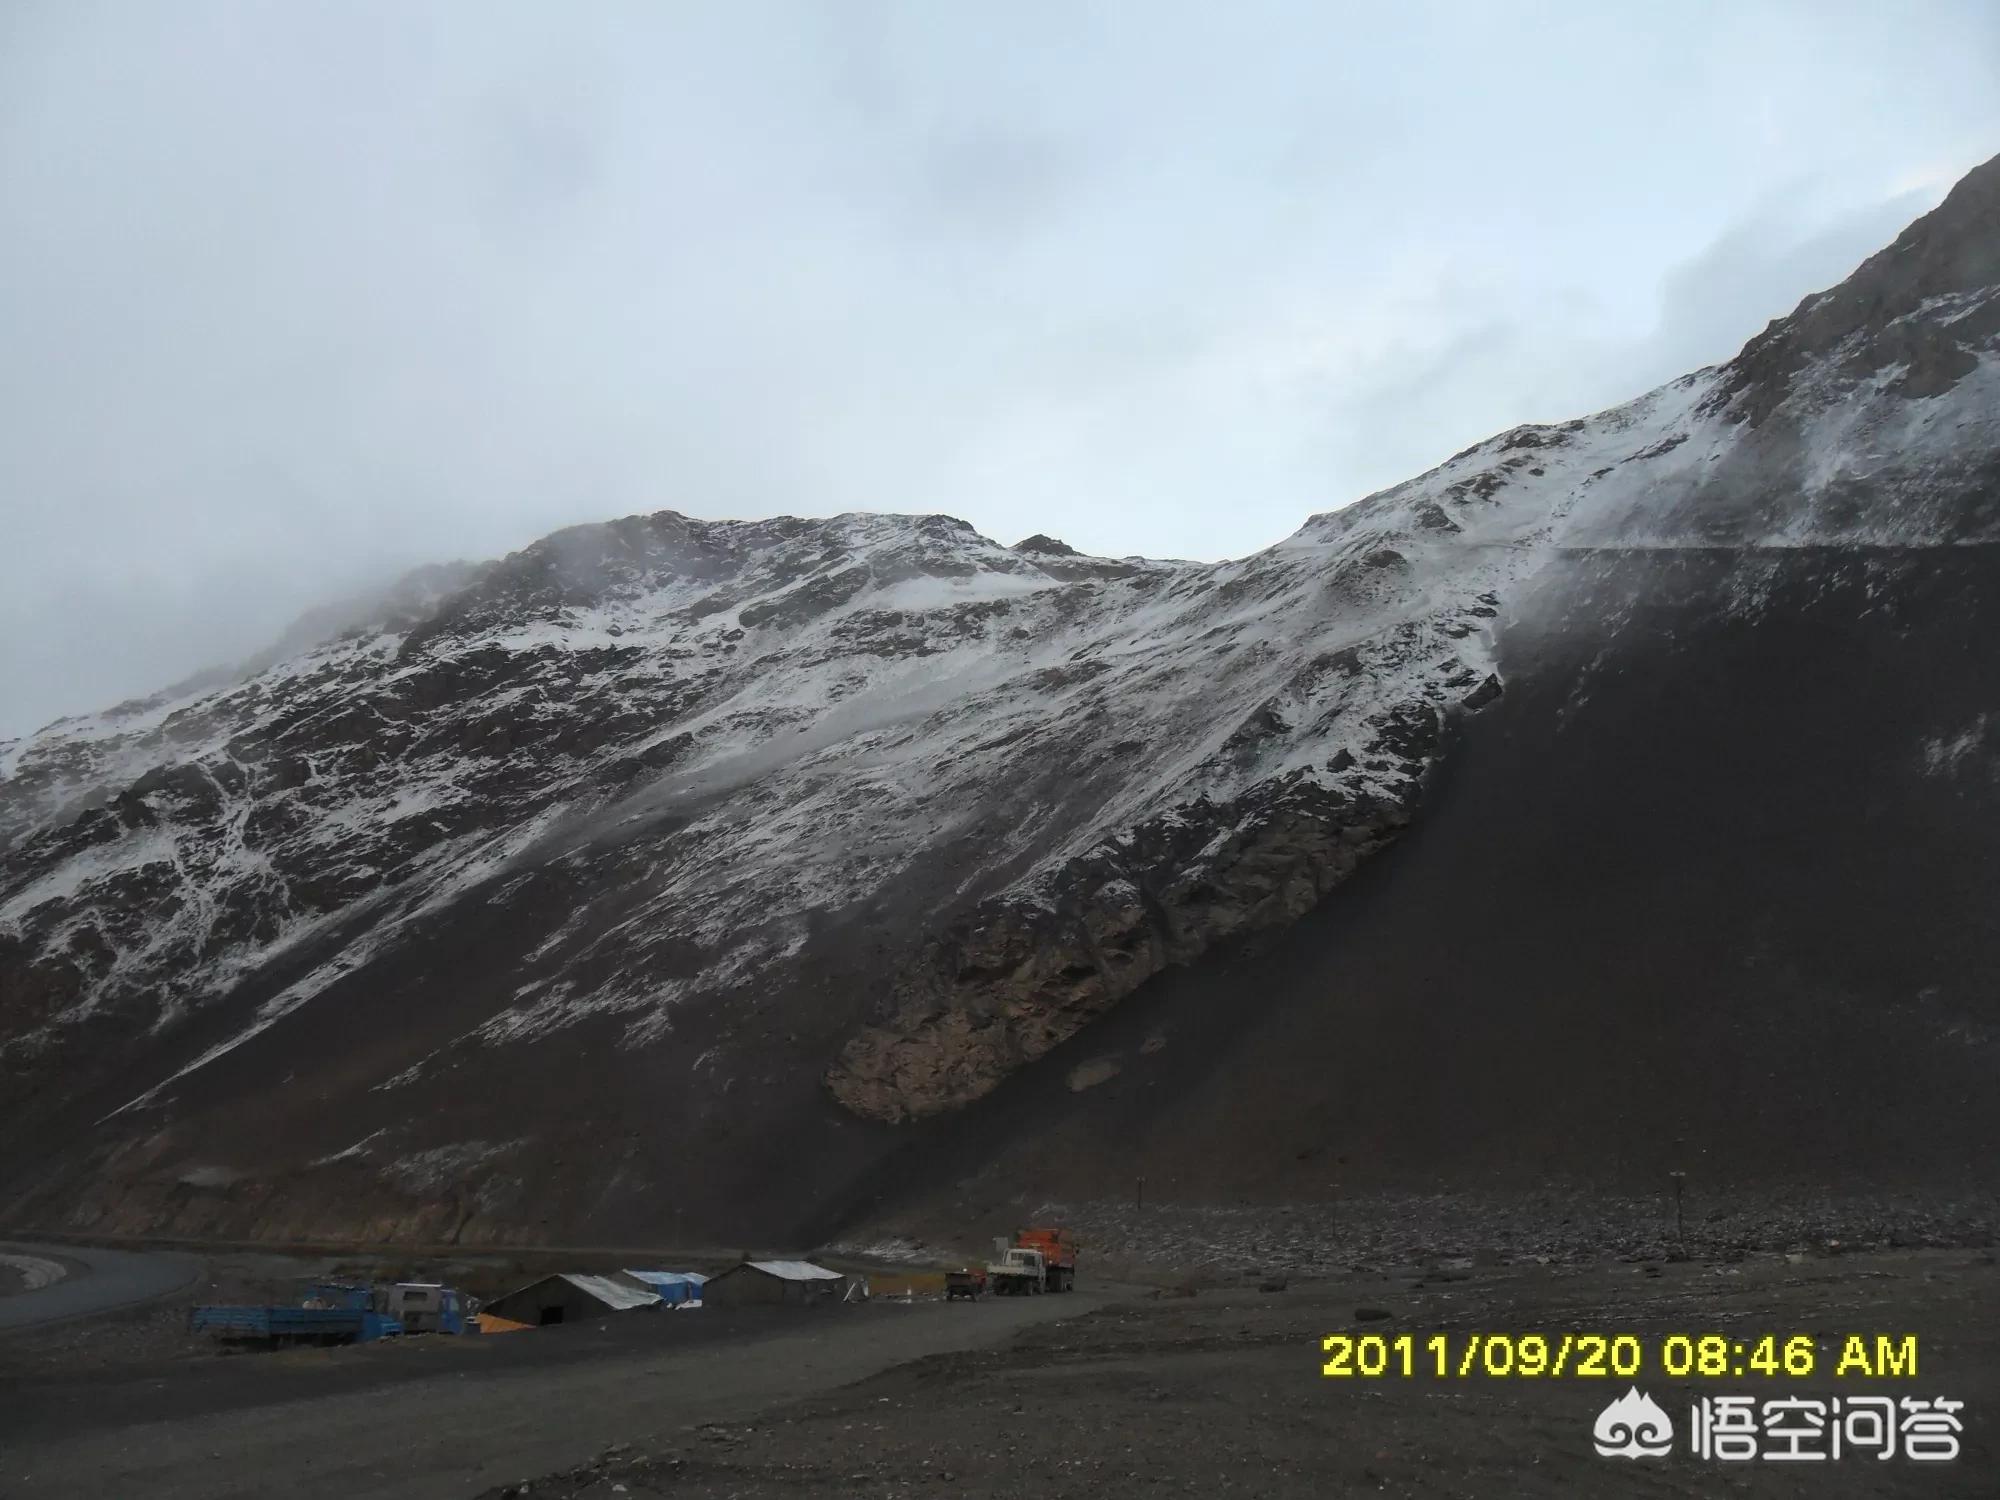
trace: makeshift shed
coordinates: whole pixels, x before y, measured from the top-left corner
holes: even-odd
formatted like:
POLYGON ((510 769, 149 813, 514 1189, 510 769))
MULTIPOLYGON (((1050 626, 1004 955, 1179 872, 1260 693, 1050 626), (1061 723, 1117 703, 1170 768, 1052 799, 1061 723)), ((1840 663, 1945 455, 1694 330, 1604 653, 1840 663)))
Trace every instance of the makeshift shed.
POLYGON ((845 1279, 840 1273, 804 1260, 748 1260, 710 1277, 701 1291, 704 1306, 775 1305, 841 1300, 845 1279))
POLYGON ((618 1312, 657 1306, 662 1301, 657 1293, 618 1277, 577 1273, 557 1273, 491 1301, 482 1310, 501 1318, 537 1327, 597 1319, 618 1312))
POLYGON ((709 1278, 704 1273, 625 1269, 622 1274, 656 1293, 665 1305, 682 1305, 701 1302, 703 1298, 703 1286, 709 1278))

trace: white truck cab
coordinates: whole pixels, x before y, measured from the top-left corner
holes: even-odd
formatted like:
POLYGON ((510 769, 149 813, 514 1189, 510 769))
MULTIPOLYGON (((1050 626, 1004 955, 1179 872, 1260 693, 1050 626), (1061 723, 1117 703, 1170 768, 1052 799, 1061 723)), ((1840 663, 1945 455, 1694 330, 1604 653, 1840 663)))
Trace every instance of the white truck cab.
POLYGON ((1007 1246, 1002 1242, 995 1242, 1002 1258, 987 1265, 988 1288, 997 1295, 1041 1293, 1045 1288, 1046 1268, 1043 1254, 1038 1250, 1007 1246))

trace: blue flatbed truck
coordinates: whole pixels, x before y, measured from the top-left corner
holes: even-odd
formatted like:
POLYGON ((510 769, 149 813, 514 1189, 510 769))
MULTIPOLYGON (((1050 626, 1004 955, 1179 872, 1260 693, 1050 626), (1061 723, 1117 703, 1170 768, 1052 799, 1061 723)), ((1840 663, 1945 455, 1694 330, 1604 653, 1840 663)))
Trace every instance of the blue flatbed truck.
POLYGON ((276 1345, 291 1343, 341 1344, 367 1341, 403 1333, 401 1322, 393 1316, 368 1309, 267 1306, 198 1306, 190 1312, 189 1332, 207 1332, 225 1339, 266 1342, 276 1345))
POLYGON ((365 1342, 405 1333, 405 1323, 401 1313, 387 1309, 376 1287, 324 1284, 312 1288, 304 1305, 229 1306, 221 1305, 197 1306, 190 1311, 188 1326, 190 1333, 205 1332, 229 1341, 258 1342, 273 1346, 300 1343, 329 1345, 365 1342))

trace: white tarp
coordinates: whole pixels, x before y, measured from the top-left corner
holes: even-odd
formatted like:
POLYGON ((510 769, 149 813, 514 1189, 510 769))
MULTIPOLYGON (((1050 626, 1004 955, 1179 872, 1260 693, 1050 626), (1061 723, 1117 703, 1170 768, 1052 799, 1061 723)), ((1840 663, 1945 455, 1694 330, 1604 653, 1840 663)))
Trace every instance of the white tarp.
POLYGON ((624 1284, 605 1276, 582 1273, 561 1273, 562 1279, 608 1306, 619 1311, 654 1305, 661 1300, 657 1294, 624 1284))
POLYGON ((791 1281, 841 1280, 841 1273, 801 1260, 749 1261, 751 1267, 767 1274, 791 1281))

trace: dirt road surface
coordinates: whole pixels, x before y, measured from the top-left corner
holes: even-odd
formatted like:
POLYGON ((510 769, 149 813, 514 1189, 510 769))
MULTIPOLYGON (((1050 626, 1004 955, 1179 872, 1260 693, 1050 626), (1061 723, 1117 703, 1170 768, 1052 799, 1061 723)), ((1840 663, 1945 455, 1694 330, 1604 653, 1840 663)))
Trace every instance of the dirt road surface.
POLYGON ((839 1388, 908 1361, 997 1343, 1028 1327, 1095 1311, 1116 1294, 1102 1290, 959 1305, 929 1302, 628 1316, 599 1325, 460 1339, 406 1339, 363 1348, 252 1354, 111 1374, 10 1376, 0 1388, 0 1496, 105 1500, 261 1500, 280 1491, 291 1500, 364 1496, 390 1500, 452 1500, 582 1462, 609 1446, 839 1388))
POLYGON ((0 1297, 0 1332, 30 1328, 98 1314, 175 1293, 193 1284, 201 1265, 195 1257, 163 1252, 140 1252, 77 1246, 0 1242, 0 1253, 29 1262, 52 1264, 68 1273, 31 1289, 0 1297))

